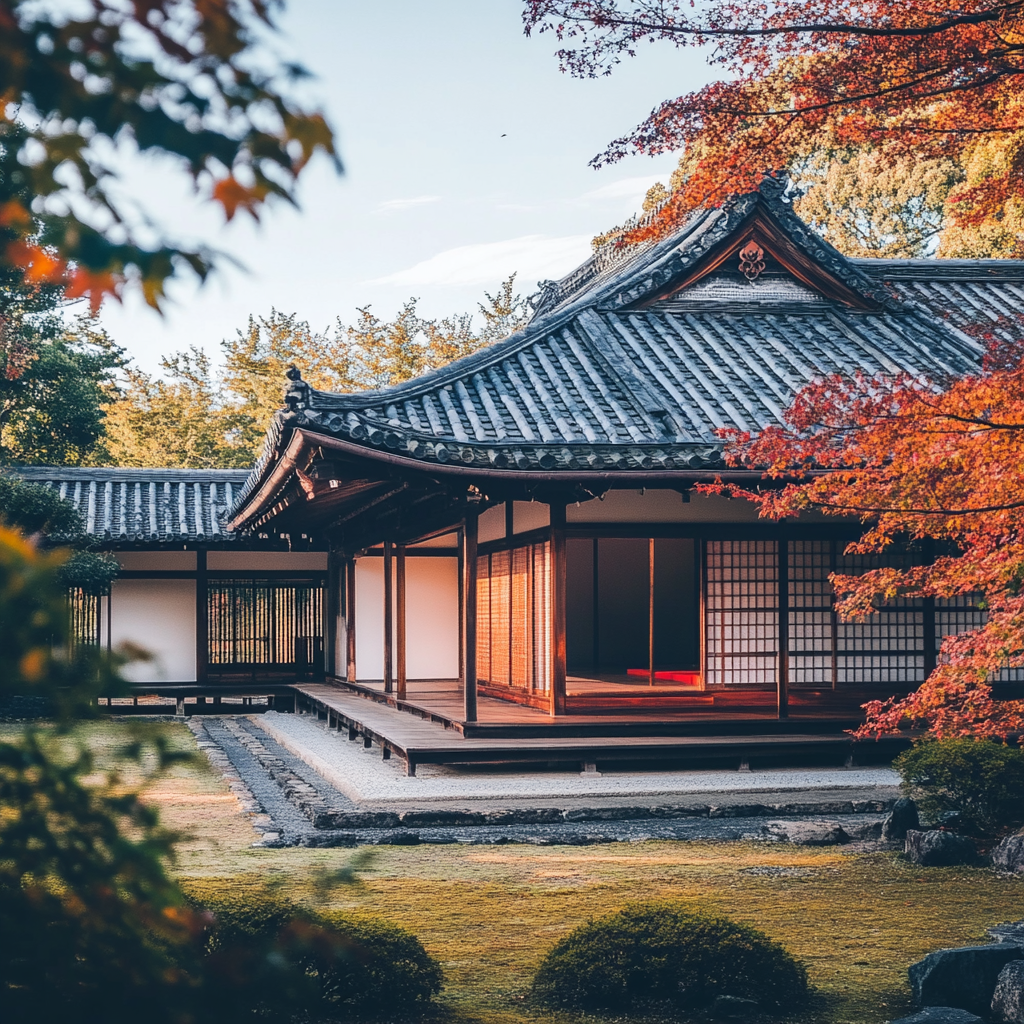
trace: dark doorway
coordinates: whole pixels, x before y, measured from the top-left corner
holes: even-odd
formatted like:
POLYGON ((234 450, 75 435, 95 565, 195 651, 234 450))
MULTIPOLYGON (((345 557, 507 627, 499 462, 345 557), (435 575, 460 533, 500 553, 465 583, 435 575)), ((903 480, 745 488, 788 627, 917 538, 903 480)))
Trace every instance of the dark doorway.
MULTIPOLYGON (((650 567, 651 544, 648 538, 569 538, 567 544, 567 668, 570 674, 620 675, 649 666, 651 582, 650 567)), ((654 662, 657 671, 696 671, 699 667, 699 599, 696 542, 691 539, 668 538, 654 541, 654 662)))

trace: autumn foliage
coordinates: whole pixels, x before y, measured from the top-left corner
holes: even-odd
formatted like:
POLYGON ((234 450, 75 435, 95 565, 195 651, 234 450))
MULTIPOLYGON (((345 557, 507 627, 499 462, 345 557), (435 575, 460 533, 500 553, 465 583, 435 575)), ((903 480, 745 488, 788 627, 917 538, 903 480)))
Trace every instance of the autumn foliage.
POLYGON ((878 553, 899 542, 922 541, 939 556, 905 568, 882 567, 858 576, 833 575, 841 616, 870 615, 879 602, 899 597, 949 598, 971 594, 987 614, 983 627, 944 639, 936 669, 918 690, 905 698, 868 704, 864 735, 881 735, 909 722, 943 736, 972 735, 1002 738, 1024 730, 1024 700, 994 700, 991 683, 1006 671, 1024 666, 1024 344, 993 348, 978 373, 946 380, 928 380, 905 376, 844 378, 833 374, 800 390, 781 425, 767 428, 759 436, 733 435, 728 455, 731 464, 764 469, 765 487, 741 492, 759 504, 762 516, 777 519, 813 510, 833 516, 856 517, 867 527, 851 553, 878 553))
MULTIPOLYGON (((597 166, 630 154, 685 150, 685 176, 655 221, 627 240, 666 233, 694 209, 755 188, 765 171, 787 168, 820 152, 881 150, 889 161, 950 158, 967 171, 948 201, 954 227, 990 230, 1024 198, 1024 106, 1018 82, 1024 67, 1024 4, 1002 0, 966 0, 951 7, 922 0, 784 0, 768 5, 721 0, 525 0, 526 32, 552 32, 561 44, 558 54, 563 69, 581 78, 606 74, 646 43, 662 42, 679 47, 703 47, 719 79, 691 94, 664 101, 632 132, 615 140, 593 161, 597 166)), ((1007 256, 1024 254, 1024 237, 1018 235, 1007 256)))

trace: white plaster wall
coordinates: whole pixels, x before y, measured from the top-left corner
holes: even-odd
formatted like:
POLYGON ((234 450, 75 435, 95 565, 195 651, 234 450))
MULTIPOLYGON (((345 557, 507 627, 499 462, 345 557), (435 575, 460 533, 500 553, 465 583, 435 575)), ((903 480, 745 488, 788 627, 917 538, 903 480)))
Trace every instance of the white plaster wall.
POLYGON ((122 569, 129 571, 194 571, 197 566, 196 551, 115 551, 115 556, 122 569))
POLYGON ((502 539, 506 536, 505 503, 486 509, 479 517, 478 526, 478 541, 482 543, 502 539))
POLYGON ((457 548, 458 544, 458 534, 455 532, 454 532, 431 538, 413 545, 409 545, 410 548, 432 548, 436 547, 445 548, 457 548))
MULTIPOLYGON (((407 618, 407 679, 457 678, 458 673, 458 582, 457 559, 446 557, 406 557, 407 618)), ((383 558, 367 557, 356 560, 356 665, 359 680, 383 678, 383 558)))
POLYGON ((327 552, 271 552, 249 551, 210 551, 207 555, 207 566, 208 570, 225 571, 247 570, 254 571, 323 571, 327 569, 327 552))
POLYGON ((672 490, 648 489, 642 494, 635 490, 610 490, 603 498, 566 506, 567 523, 630 522, 752 522, 758 519, 757 505, 742 499, 731 500, 723 496, 701 494, 690 492, 690 502, 684 502, 680 493, 672 490))
POLYGON ((527 532, 550 525, 550 508, 548 504, 541 502, 530 502, 514 501, 513 506, 513 529, 515 534, 527 532))
POLYGON ((153 656, 153 660, 126 665, 123 675, 132 682, 190 682, 196 680, 196 586, 194 580, 164 579, 160 580, 118 580, 113 583, 111 601, 111 639, 114 646, 127 641, 144 648, 153 656))

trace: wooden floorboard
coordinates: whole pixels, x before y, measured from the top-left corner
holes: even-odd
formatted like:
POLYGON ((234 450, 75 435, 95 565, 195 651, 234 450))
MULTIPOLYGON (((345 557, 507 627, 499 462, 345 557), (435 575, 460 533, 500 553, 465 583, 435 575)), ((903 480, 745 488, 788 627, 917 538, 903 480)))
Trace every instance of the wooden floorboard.
POLYGON ((606 716, 593 716, 593 721, 577 721, 582 715, 556 721, 529 707, 481 698, 480 718, 493 718, 496 729, 473 731, 453 716, 462 714, 457 689, 442 684, 417 689, 416 701, 399 708, 371 689, 339 684, 294 684, 299 706, 313 710, 352 739, 361 736, 404 758, 411 773, 418 763, 580 762, 661 760, 700 763, 740 762, 755 757, 796 760, 815 754, 840 765, 853 742, 836 722, 811 731, 765 718, 747 718, 745 728, 736 730, 737 718, 702 723, 699 732, 688 719, 685 733, 669 722, 638 722, 634 715, 611 720, 606 716), (582 734, 572 735, 572 729, 583 729, 582 734))

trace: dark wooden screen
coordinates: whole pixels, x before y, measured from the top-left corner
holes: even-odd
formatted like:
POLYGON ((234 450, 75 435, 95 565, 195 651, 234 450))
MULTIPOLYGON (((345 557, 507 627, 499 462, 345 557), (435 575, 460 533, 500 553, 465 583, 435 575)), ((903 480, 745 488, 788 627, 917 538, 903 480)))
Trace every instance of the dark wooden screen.
POLYGON ((248 579, 211 579, 208 584, 208 660, 210 674, 238 671, 283 671, 303 675, 317 675, 323 672, 324 642, 324 585, 319 581, 248 579))

